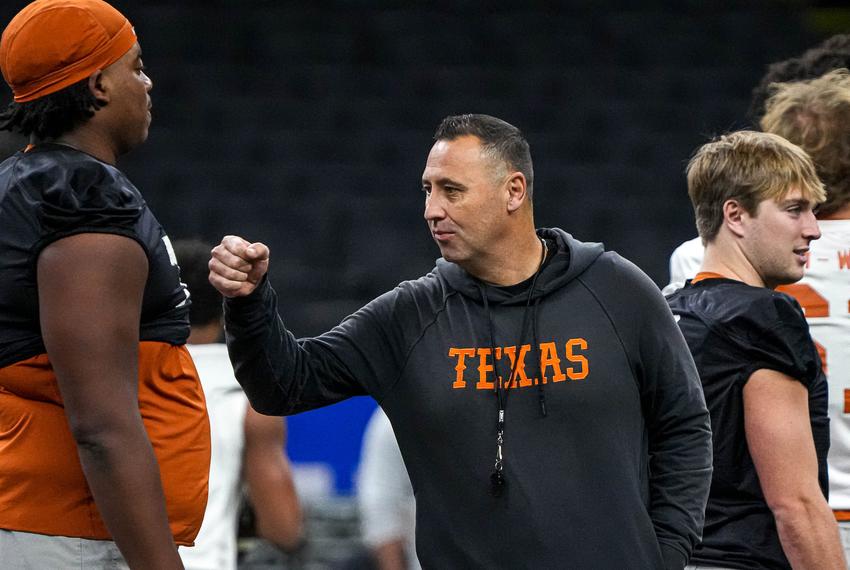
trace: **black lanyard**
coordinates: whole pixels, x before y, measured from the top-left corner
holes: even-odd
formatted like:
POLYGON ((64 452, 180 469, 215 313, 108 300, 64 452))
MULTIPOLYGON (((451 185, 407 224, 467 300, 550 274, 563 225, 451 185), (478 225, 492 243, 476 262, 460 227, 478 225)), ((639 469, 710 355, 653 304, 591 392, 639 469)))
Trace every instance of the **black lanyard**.
POLYGON ((540 239, 543 247, 540 262, 532 280, 528 293, 521 326, 515 350, 515 356, 510 375, 505 383, 500 382, 496 357, 492 321, 488 315, 490 323, 491 349, 493 360, 494 385, 497 396, 498 409, 497 422, 497 449, 494 470, 490 475, 491 489, 491 494, 497 498, 503 494, 507 482, 503 474, 504 466, 504 458, 503 451, 506 411, 509 387, 515 381, 515 377, 521 356, 521 343, 527 328, 529 312, 535 285, 548 254, 548 247, 545 240, 540 239))

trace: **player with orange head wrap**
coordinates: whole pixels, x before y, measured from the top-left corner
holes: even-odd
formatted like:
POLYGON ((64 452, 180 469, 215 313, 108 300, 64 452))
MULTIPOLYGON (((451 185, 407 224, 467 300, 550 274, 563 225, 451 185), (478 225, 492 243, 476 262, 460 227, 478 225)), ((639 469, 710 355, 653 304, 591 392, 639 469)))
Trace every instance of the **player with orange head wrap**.
POLYGON ((206 502, 210 441, 205 402, 195 368, 184 345, 189 332, 189 303, 168 238, 133 184, 114 166, 118 157, 146 140, 151 119, 151 82, 144 71, 135 30, 124 16, 102 0, 36 0, 15 15, 0 39, 0 69, 15 98, 0 116, 0 129, 18 131, 31 139, 28 147, 0 164, 0 389, 0 559, 4 568, 182 568, 176 545, 191 545, 198 531, 206 502))

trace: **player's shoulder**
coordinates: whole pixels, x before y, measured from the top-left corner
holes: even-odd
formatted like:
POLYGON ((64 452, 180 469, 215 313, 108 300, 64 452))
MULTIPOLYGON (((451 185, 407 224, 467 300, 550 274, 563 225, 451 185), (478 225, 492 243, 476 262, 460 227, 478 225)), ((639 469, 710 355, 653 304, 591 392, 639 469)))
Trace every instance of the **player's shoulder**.
POLYGON ((47 145, 25 153, 18 162, 16 176, 22 191, 30 196, 39 206, 41 223, 48 232, 62 232, 74 227, 106 227, 131 225, 141 216, 146 206, 144 200, 138 191, 120 170, 85 153, 59 145, 47 145))
POLYGON ((780 336, 787 337, 789 344, 809 338, 808 328, 803 311, 796 299, 785 293, 771 289, 752 287, 755 291, 751 295, 751 306, 743 308, 742 315, 747 317, 745 321, 754 329, 765 331, 769 330, 780 336))
POLYGON ((753 366, 778 370, 809 385, 818 375, 818 357, 800 307, 794 299, 784 293, 727 279, 708 279, 691 283, 667 298, 686 338, 704 351, 706 346, 713 346, 713 358, 729 359, 729 354, 739 354, 753 366), (705 340, 706 334, 720 340, 721 349, 705 340))
POLYGON ((742 336, 749 337, 771 330, 783 329, 803 333, 807 331, 807 327, 802 310, 794 298, 784 293, 763 287, 757 287, 729 279, 708 279, 696 283, 692 283, 668 297, 668 301, 673 309, 674 313, 685 314, 690 313, 707 322, 742 336))
POLYGON ((64 207, 109 208, 136 208, 142 205, 143 199, 138 191, 120 170, 85 153, 59 145, 44 145, 19 156, 15 166, 15 178, 21 184, 39 191, 42 199, 46 202, 64 207))

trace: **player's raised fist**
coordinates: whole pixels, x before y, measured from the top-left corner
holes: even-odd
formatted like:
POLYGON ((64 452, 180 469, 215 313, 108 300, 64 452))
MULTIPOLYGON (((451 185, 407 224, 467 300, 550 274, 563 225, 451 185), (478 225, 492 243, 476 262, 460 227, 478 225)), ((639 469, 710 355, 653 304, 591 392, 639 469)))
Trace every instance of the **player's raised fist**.
POLYGON ((220 293, 226 297, 246 296, 253 292, 257 285, 268 270, 270 251, 267 246, 259 242, 251 243, 238 236, 229 235, 224 237, 219 245, 212 249, 211 253, 209 281, 220 293))

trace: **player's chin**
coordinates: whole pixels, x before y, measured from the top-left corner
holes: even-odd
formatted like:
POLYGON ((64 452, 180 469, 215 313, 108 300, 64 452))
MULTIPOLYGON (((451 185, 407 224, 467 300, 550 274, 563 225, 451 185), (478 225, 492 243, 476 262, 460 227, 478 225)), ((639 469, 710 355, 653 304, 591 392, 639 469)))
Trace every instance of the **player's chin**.
POLYGON ((800 281, 804 275, 804 266, 793 266, 795 267, 790 267, 775 280, 781 285, 789 285, 800 281))

